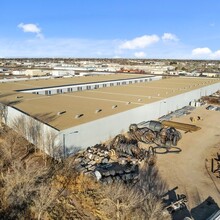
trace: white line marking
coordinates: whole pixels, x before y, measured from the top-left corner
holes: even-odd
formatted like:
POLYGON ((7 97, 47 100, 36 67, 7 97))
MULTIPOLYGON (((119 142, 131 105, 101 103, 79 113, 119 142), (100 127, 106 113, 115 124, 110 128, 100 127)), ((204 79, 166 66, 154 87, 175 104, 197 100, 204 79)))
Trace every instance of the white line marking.
MULTIPOLYGON (((73 95, 63 94, 65 96, 75 97, 87 99, 99 100, 111 102, 117 102, 126 104, 128 102, 130 101, 122 101, 109 99, 97 98, 91 97, 87 97, 78 95, 74 95, 73 93, 73 95)), ((132 102, 130 104, 143 105, 146 103, 142 103, 132 102)))
POLYGON ((164 97, 163 97, 159 96, 161 97, 153 96, 149 96, 151 95, 146 96, 142 95, 126 94, 122 93, 116 93, 106 92, 102 92, 95 90, 97 91, 91 91, 89 92, 99 93, 110 94, 117 95, 121 95, 129 97, 127 96, 139 97, 141 97, 150 98, 148 97, 152 98, 156 98, 154 99, 161 98, 166 98, 164 97))

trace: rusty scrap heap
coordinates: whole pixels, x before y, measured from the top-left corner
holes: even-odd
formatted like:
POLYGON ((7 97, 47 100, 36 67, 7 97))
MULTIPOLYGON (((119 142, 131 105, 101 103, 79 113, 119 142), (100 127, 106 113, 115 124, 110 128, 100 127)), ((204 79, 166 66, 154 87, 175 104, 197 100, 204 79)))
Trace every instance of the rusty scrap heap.
POLYGON ((78 164, 76 168, 78 171, 91 176, 100 181, 104 183, 111 183, 115 181, 120 182, 120 181, 128 183, 129 182, 133 182, 138 179, 139 169, 138 164, 139 158, 134 156, 140 154, 133 154, 131 148, 134 148, 130 145, 126 150, 124 145, 124 147, 117 150, 117 153, 114 149, 114 146, 96 145, 93 147, 89 148, 81 154, 80 154, 76 160, 78 164))
MULTIPOLYGON (((135 140, 146 143, 147 144, 155 144, 158 146, 168 146, 166 147, 176 146, 178 142, 181 138, 182 137, 180 132, 178 131, 173 127, 169 127, 167 128, 162 126, 162 124, 158 126, 153 130, 147 127, 139 128, 138 127, 136 124, 132 124, 129 128, 129 135, 135 140)), ((161 122, 157 122, 158 124, 161 122)))
POLYGON ((156 152, 153 147, 162 147, 171 148, 172 146, 176 146, 181 137, 181 134, 175 128, 171 127, 166 128, 162 125, 157 126, 157 129, 152 130, 146 127, 140 128, 135 124, 131 124, 129 128, 128 138, 121 134, 116 136, 110 143, 106 144, 98 144, 92 147, 87 148, 84 152, 78 154, 76 161, 76 169, 80 172, 93 177, 97 180, 105 183, 109 184, 116 181, 118 182, 133 183, 137 181, 139 176, 139 166, 142 161, 148 162, 149 166, 154 165, 155 160, 154 153, 156 152), (139 147, 139 141, 147 144, 151 144, 147 150, 139 147))

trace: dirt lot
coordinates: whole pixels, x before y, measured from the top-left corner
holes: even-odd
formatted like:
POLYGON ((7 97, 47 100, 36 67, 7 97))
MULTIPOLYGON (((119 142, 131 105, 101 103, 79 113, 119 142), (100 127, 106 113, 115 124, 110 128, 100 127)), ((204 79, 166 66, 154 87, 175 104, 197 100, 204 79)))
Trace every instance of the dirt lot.
POLYGON ((188 198, 188 209, 191 210, 206 200, 209 196, 213 198, 216 203, 220 206, 220 179, 216 178, 210 171, 211 161, 211 156, 216 157, 217 150, 220 153, 220 112, 207 110, 203 106, 196 109, 189 115, 179 118, 175 118, 172 120, 185 123, 192 123, 189 117, 195 116, 199 116, 204 120, 196 121, 194 124, 202 128, 201 130, 190 133, 182 133, 182 138, 177 146, 183 150, 179 153, 158 154, 158 158, 157 162, 161 175, 167 182, 170 189, 178 187, 176 192, 180 194, 185 194, 188 198))

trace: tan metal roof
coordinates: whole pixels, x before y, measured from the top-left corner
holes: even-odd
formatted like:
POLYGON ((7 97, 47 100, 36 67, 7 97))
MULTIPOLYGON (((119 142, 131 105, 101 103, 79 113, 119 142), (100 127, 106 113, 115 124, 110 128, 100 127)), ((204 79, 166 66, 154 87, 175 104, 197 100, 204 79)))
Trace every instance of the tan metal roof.
MULTIPOLYGON (((101 81, 112 79, 122 79, 122 75, 118 78, 116 74, 109 76, 82 77, 67 79, 44 80, 20 82, 8 83, 4 83, 0 84, 0 101, 14 102, 12 105, 18 109, 46 122, 57 129, 61 130, 111 115, 134 108, 169 97, 202 87, 219 81, 218 79, 198 78, 172 78, 154 81, 150 82, 102 88, 93 90, 61 94, 49 96, 24 93, 15 92, 15 90, 47 86, 55 86, 75 83, 101 81), (83 116, 78 118, 74 118, 79 114, 83 114, 83 116), (58 112, 62 112, 66 111, 64 114, 57 115, 58 112), (115 108, 112 106, 118 106, 115 108)), ((124 79, 128 77, 132 78, 145 75, 134 75, 123 75, 124 79)))

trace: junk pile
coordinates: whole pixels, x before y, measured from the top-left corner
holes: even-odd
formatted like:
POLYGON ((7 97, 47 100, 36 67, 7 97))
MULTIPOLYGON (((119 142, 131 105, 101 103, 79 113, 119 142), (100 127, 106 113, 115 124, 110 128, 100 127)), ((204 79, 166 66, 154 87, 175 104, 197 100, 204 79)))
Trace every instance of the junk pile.
POLYGON ((209 96, 202 97, 201 99, 204 103, 211 104, 219 104, 220 102, 220 90, 215 93, 209 96))
POLYGON ((155 144, 158 146, 168 146, 166 147, 176 146, 178 142, 181 138, 182 137, 180 132, 178 131, 173 127, 164 127, 162 123, 155 121, 148 121, 150 122, 146 122, 145 127, 139 128, 138 125, 134 124, 130 125, 129 130, 129 135, 135 140, 149 144, 155 144))
POLYGON ((149 158, 151 154, 146 150, 140 149, 138 145, 137 141, 132 140, 128 140, 125 136, 121 135, 117 135, 108 145, 95 145, 94 147, 90 147, 85 151, 81 154, 79 154, 76 160, 77 164, 76 169, 80 172, 84 173, 85 175, 89 175, 95 177, 99 181, 109 184, 113 182, 119 182, 132 183, 138 180, 139 170, 139 165, 142 160, 149 158))
POLYGON ((185 106, 182 108, 177 110, 166 115, 161 116, 159 119, 159 121, 170 120, 173 118, 177 118, 181 117, 185 115, 189 115, 191 112, 192 111, 196 108, 192 106, 185 106))
POLYGON ((209 105, 209 106, 205 108, 208 110, 220 111, 220 107, 218 106, 209 105))
MULTIPOLYGON (((165 210, 170 214, 175 214, 175 213, 180 211, 181 210, 187 210, 187 206, 186 204, 188 201, 186 195, 182 194, 177 194, 176 191, 178 188, 178 186, 170 190, 162 196, 162 198, 164 205, 164 210, 165 210)), ((175 220, 174 216, 173 217, 175 220)))
POLYGON ((113 182, 118 182, 133 183, 138 181, 139 175, 139 168, 142 161, 147 162, 149 166, 154 165, 155 163, 155 151, 154 146, 158 147, 165 147, 169 149, 172 145, 176 146, 181 137, 181 134, 175 128, 171 127, 165 128, 159 121, 155 129, 153 130, 147 127, 140 128, 135 124, 131 124, 129 128, 128 137, 121 135, 117 135, 110 143, 106 144, 98 144, 92 147, 87 148, 84 152, 78 154, 76 158, 76 169, 77 171, 93 177, 97 180, 101 182, 109 184, 113 182), (144 149, 139 147, 139 141, 147 144, 151 144, 148 149, 144 149))

